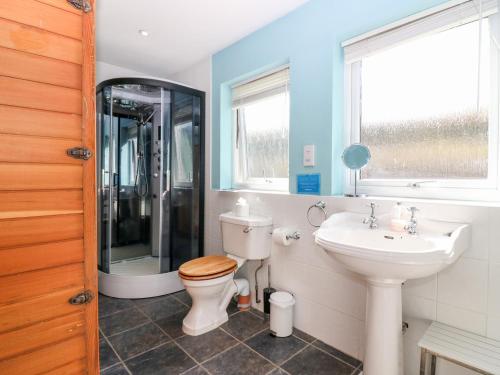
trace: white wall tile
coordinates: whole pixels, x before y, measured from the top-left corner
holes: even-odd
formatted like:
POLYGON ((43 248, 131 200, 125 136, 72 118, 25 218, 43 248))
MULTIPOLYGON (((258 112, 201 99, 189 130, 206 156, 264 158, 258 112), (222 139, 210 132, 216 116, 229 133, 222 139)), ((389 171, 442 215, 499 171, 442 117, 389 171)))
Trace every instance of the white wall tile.
POLYGON ((487 308, 488 265, 486 261, 464 258, 459 258, 456 263, 448 267, 438 274, 438 301, 458 307, 480 312, 486 312, 487 308))
POLYGON ((423 319, 431 321, 436 319, 436 310, 437 304, 435 300, 420 297, 411 295, 407 295, 403 292, 403 315, 405 318, 407 317, 423 319))
POLYGON ((300 329, 305 331, 332 346, 338 348, 348 354, 357 358, 361 358, 361 350, 364 333, 364 322, 331 309, 327 307, 309 300, 301 296, 297 296, 296 303, 301 306, 300 311, 296 311, 294 324, 300 329))
POLYGON ((489 295, 488 304, 488 312, 493 315, 500 316, 500 263, 490 263, 489 268, 489 274, 488 297, 489 295))
POLYGON ((468 331, 482 335, 486 335, 486 314, 478 313, 455 307, 440 303, 437 303, 437 321, 468 331))
POLYGON ((500 340, 500 316, 495 316, 489 315, 487 321, 487 337, 492 338, 496 340, 500 340))
POLYGON ((362 279, 353 277, 350 278, 332 271, 309 265, 306 269, 306 278, 308 285, 307 297, 312 300, 333 309, 355 317, 360 320, 365 320, 365 303, 366 287, 365 283, 362 279))
POLYGON ((490 208, 489 211, 489 257, 490 261, 495 262, 500 262, 500 208, 490 208))
POLYGON ((426 278, 408 280, 404 283, 403 288, 404 293, 414 296, 421 297, 429 299, 437 299, 437 275, 432 275, 426 278))

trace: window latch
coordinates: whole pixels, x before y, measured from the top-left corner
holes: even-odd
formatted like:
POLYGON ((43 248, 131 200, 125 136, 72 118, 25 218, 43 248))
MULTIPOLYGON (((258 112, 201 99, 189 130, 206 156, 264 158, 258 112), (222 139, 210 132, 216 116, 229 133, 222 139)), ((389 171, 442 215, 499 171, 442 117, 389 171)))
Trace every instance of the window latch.
POLYGON ((413 188, 421 188, 422 186, 422 184, 433 183, 436 181, 432 180, 426 180, 424 181, 417 181, 409 183, 407 186, 413 188))

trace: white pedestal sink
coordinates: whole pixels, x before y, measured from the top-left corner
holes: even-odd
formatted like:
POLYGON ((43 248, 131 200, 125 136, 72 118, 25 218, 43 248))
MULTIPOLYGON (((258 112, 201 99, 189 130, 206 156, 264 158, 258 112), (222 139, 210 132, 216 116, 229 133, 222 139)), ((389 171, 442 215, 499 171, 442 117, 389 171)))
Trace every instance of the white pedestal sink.
POLYGON ((468 224, 454 223, 421 219, 418 222, 418 234, 414 235, 390 230, 388 216, 379 218, 378 229, 370 229, 362 220, 367 215, 345 212, 331 215, 322 225, 315 234, 315 242, 348 269, 364 276, 367 282, 365 356, 364 361, 364 375, 402 375, 402 316, 401 285, 405 280, 426 277, 438 272, 454 262, 470 245, 471 229, 468 224))

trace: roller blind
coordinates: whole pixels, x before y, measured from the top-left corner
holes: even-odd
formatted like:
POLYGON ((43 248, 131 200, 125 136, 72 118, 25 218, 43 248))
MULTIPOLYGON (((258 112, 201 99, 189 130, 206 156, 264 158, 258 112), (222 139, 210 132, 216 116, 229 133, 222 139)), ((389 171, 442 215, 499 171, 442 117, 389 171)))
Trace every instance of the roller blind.
POLYGON ((247 82, 237 85, 232 88, 232 104, 234 108, 253 102, 264 99, 271 96, 286 92, 288 90, 289 80, 289 68, 287 67, 247 82))
POLYGON ((368 33, 366 38, 355 38, 351 41, 343 42, 345 63, 352 63, 362 58, 375 52, 409 39, 428 33, 433 32, 467 23, 478 19, 480 7, 484 18, 498 11, 498 0, 470 0, 430 14, 426 14, 407 23, 399 24, 378 33, 368 33))

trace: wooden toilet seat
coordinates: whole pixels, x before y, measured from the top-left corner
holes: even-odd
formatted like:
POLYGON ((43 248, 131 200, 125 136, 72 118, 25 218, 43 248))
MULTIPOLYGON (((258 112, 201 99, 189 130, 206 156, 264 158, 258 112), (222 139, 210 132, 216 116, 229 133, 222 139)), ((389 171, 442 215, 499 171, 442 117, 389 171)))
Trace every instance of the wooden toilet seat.
POLYGON ((225 256, 217 255, 211 255, 198 258, 185 263, 180 266, 178 272, 180 278, 187 280, 208 280, 213 279, 227 275, 233 272, 237 269, 237 263, 236 261, 225 256))

